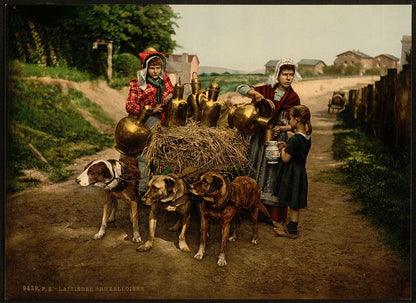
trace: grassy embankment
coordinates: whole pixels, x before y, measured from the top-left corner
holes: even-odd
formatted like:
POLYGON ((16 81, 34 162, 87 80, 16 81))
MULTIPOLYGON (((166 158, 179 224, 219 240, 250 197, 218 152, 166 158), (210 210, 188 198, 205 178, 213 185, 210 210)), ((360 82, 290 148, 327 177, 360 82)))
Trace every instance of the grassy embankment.
POLYGON ((335 127, 335 131, 332 149, 334 158, 344 162, 340 167, 325 171, 318 177, 322 180, 347 186, 352 189, 352 202, 361 203, 362 207, 361 212, 379 232, 381 241, 386 244, 398 253, 408 266, 410 262, 411 251, 410 242, 410 226, 411 181, 410 150, 393 151, 385 146, 381 140, 377 139, 363 126, 357 125, 352 116, 345 110, 339 115, 338 123, 335 127))
POLYGON ((39 180, 24 176, 22 170, 35 170, 45 173, 51 181, 56 182, 66 179, 70 174, 65 168, 75 159, 81 156, 93 154, 99 151, 112 146, 114 142, 110 136, 99 133, 91 124, 84 119, 77 109, 79 108, 89 111, 94 118, 103 123, 110 125, 115 124, 101 108, 83 96, 81 92, 71 89, 64 93, 56 86, 41 84, 25 79, 30 76, 47 76, 75 81, 82 81, 91 80, 90 75, 64 68, 46 68, 35 65, 23 65, 15 61, 10 70, 10 76, 8 80, 7 94, 6 155, 6 193, 13 193, 39 184, 39 180), (29 144, 33 145, 47 161, 47 163, 40 160, 29 148, 29 144))

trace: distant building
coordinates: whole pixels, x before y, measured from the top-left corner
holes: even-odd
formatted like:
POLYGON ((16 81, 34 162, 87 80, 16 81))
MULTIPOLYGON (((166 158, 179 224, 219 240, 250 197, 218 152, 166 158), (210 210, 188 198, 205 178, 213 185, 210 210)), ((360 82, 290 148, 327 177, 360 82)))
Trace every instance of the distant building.
POLYGON ((337 57, 334 62, 334 66, 341 66, 345 67, 350 66, 354 66, 359 63, 360 64, 361 64, 362 71, 365 71, 374 67, 374 62, 373 57, 372 57, 361 52, 357 50, 353 50, 351 51, 347 51, 336 56, 337 57))
MULTIPOLYGON (((192 78, 192 74, 194 73, 198 74, 199 64, 200 63, 197 55, 192 55, 185 53, 181 55, 175 54, 170 55, 167 59, 167 67, 166 67, 172 82, 172 84, 176 84, 178 80, 177 77, 180 77, 182 84, 186 83, 190 83, 192 78)), ((184 95, 189 94, 191 90, 190 85, 186 85, 184 89, 185 89, 184 95)))
POLYGON ((314 59, 303 59, 297 63, 297 67, 301 72, 302 74, 302 71, 309 71, 313 74, 318 74, 323 73, 323 69, 326 65, 327 66, 322 60, 314 59))
POLYGON ((385 54, 381 54, 383 55, 379 55, 374 58, 374 68, 381 69, 396 69, 398 68, 399 60, 397 57, 391 55, 385 54))
POLYGON ((412 44, 412 37, 407 35, 404 35, 402 38, 401 42, 402 46, 400 62, 399 66, 400 68, 401 69, 404 64, 408 64, 408 62, 406 60, 406 53, 410 51, 408 50, 411 50, 412 44))
POLYGON ((274 72, 275 70, 275 68, 279 60, 269 60, 265 65, 265 74, 269 74, 274 72))

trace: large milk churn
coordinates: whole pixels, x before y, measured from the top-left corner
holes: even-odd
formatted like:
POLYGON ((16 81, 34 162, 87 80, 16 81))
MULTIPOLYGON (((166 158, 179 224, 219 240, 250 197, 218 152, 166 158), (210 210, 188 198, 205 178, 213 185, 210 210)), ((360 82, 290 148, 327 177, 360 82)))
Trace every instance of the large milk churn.
POLYGON ((219 92, 220 88, 219 84, 213 81, 207 91, 202 89, 197 95, 197 99, 199 102, 201 110, 201 126, 211 127, 215 127, 219 118, 221 110, 221 104, 218 100, 219 92))
POLYGON ((186 122, 187 113, 187 109, 188 105, 186 100, 183 99, 184 90, 184 86, 181 82, 180 77, 175 85, 174 90, 174 96, 167 105, 165 122, 165 126, 169 127, 178 126, 184 126, 186 122))
POLYGON ((145 124, 148 118, 153 113, 153 109, 150 105, 146 105, 141 108, 140 114, 136 117, 125 117, 120 120, 117 124, 115 130, 115 144, 114 148, 121 153, 130 156, 138 153, 144 149, 146 145, 150 130, 145 124))
POLYGON ((268 99, 264 99, 259 102, 238 105, 230 110, 228 117, 228 123, 231 128, 236 127, 239 131, 245 135, 252 136, 260 129, 270 130, 273 115, 275 110, 274 102, 268 99))
POLYGON ((187 115, 187 119, 190 120, 192 119, 193 121, 197 122, 201 120, 201 111, 200 106, 197 99, 197 94, 201 89, 201 82, 196 72, 194 72, 192 76, 191 83, 192 93, 188 96, 187 100, 188 108, 187 115))

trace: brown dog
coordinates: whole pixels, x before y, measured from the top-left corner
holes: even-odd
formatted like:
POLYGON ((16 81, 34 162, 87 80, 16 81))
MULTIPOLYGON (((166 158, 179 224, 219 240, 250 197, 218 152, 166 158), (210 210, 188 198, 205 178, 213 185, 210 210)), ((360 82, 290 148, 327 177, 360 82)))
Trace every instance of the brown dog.
POLYGON ((142 199, 145 205, 152 206, 149 215, 149 239, 142 245, 137 248, 137 251, 142 252, 147 251, 152 248, 154 239, 158 215, 160 209, 168 211, 173 211, 179 215, 179 220, 168 230, 175 231, 182 227, 179 237, 179 247, 181 251, 189 252, 190 250, 186 242, 185 234, 189 226, 190 220, 190 216, 191 201, 188 196, 187 186, 184 180, 173 174, 166 175, 153 175, 148 184, 148 188, 142 199))
POLYGON ((142 242, 138 225, 138 196, 136 188, 136 184, 140 176, 140 172, 137 166, 137 159, 130 157, 125 157, 119 160, 98 160, 90 162, 85 168, 83 172, 76 178, 76 182, 82 186, 94 185, 106 189, 106 199, 103 210, 103 214, 101 226, 98 232, 94 235, 94 239, 101 239, 104 235, 106 230, 107 224, 114 221, 118 202, 117 199, 122 199, 127 201, 130 206, 130 218, 133 230, 133 242, 142 242))
POLYGON ((220 250, 217 265, 224 266, 227 264, 225 257, 226 244, 230 233, 230 225, 237 211, 242 208, 249 209, 253 226, 253 234, 251 243, 257 244, 258 234, 258 226, 257 222, 259 209, 269 217, 269 213, 260 200, 260 191, 255 180, 249 177, 241 176, 235 178, 231 183, 226 181, 222 175, 213 172, 209 172, 202 175, 198 181, 190 185, 190 192, 203 197, 201 212, 201 236, 199 249, 194 258, 200 260, 204 258, 207 236, 208 226, 210 218, 215 218, 219 220, 222 226, 222 237, 220 250))

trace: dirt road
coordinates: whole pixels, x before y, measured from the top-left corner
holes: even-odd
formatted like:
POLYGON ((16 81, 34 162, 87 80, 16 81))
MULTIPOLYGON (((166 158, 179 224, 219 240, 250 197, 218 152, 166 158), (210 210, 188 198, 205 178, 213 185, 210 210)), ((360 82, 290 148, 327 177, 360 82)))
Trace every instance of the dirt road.
MULTIPOLYGON (((86 163, 94 159, 118 158, 118 153, 111 148, 94 156, 78 159, 70 168, 74 174, 68 181, 29 190, 7 197, 5 209, 5 297, 9 299, 274 299, 410 299, 408 271, 395 254, 378 242, 376 233, 358 212, 361 207, 351 202, 348 188, 318 181, 315 177, 320 171, 338 164, 331 157, 330 150, 335 114, 327 114, 327 104, 333 90, 363 86, 378 79, 368 77, 297 82, 294 86, 304 104, 311 108, 313 129, 312 145, 307 164, 309 183, 308 209, 302 210, 299 226, 299 238, 295 240, 276 236, 268 223, 259 223, 259 245, 250 244, 251 225, 248 219, 243 219, 239 241, 228 244, 227 267, 217 267, 216 262, 220 241, 220 225, 212 223, 206 256, 201 262, 192 258, 198 249, 199 235, 199 224, 196 216, 192 219, 187 238, 191 253, 179 252, 176 232, 168 232, 167 228, 177 219, 171 214, 161 217, 156 234, 155 246, 145 254, 136 252, 137 245, 131 242, 131 226, 129 222, 127 205, 120 202, 117 221, 109 226, 102 240, 92 240, 100 225, 104 193, 100 188, 83 188, 73 181, 86 163)), ((86 96, 109 111, 115 120, 120 119, 127 91, 116 92, 101 84, 97 87, 91 86, 80 87, 86 96)), ((148 208, 140 204, 140 230, 143 238, 147 239, 147 222, 148 208)))

